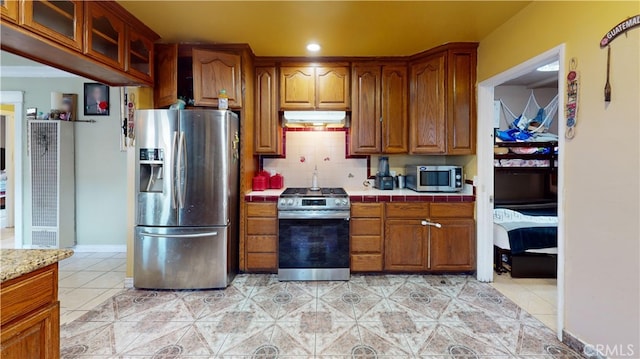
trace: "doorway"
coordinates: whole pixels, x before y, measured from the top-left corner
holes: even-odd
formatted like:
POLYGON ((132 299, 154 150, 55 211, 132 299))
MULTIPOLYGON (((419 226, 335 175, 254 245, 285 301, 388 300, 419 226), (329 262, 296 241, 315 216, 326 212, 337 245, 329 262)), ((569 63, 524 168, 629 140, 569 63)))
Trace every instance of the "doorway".
POLYGON ((3 150, 3 168, 1 189, 3 193, 3 209, 1 210, 2 246, 21 248, 22 240, 22 186, 21 182, 22 174, 22 153, 21 146, 16 146, 15 139, 22 138, 22 121, 18 120, 22 117, 23 109, 23 93, 19 91, 0 91, 0 113, 2 120, 1 142, 3 150))
POLYGON ((495 88, 500 85, 523 76, 532 72, 544 65, 557 61, 559 62, 558 77, 558 135, 557 204, 558 210, 557 249, 557 290, 556 303, 557 309, 556 326, 557 334, 560 341, 563 328, 564 306, 564 217, 563 208, 564 170, 565 118, 564 114, 565 94, 564 86, 565 70, 565 45, 560 45, 478 84, 478 146, 477 150, 478 172, 476 187, 477 215, 477 277, 479 281, 492 282, 494 277, 494 256, 493 229, 494 189, 495 180, 494 173, 494 120, 497 110, 494 106, 495 88))

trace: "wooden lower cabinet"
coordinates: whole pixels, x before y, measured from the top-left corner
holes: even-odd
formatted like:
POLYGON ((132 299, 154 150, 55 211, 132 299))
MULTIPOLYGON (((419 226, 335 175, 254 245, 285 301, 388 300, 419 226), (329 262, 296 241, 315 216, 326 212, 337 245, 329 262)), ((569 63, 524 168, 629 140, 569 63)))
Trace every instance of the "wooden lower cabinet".
POLYGON ((422 225, 420 219, 388 219, 385 224, 385 270, 394 271, 424 271, 428 269, 428 229, 422 225))
POLYGON ((350 242, 351 272, 378 272, 383 270, 383 228, 384 208, 382 203, 353 203, 351 207, 350 242))
POLYGON ((0 319, 0 346, 1 350, 0 358, 7 359, 58 359, 60 354, 59 317, 59 302, 57 298, 58 278, 58 267, 56 263, 2 283, 0 291, 1 314, 0 319))
POLYGON ((276 203, 246 203, 246 229, 245 227, 246 238, 245 246, 246 250, 246 269, 251 272, 274 272, 277 270, 278 262, 277 250, 278 242, 277 210, 276 203))
POLYGON ((430 245, 431 249, 430 254, 430 269, 436 271, 469 271, 475 269, 475 221, 472 219, 434 219, 433 221, 441 224, 442 228, 430 228, 430 245))

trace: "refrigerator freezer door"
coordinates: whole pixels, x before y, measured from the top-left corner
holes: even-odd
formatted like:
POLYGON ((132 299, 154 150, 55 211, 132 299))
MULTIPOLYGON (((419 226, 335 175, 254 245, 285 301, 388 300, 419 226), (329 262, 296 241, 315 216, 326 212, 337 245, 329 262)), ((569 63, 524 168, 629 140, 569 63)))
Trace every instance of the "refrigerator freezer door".
POLYGON ((234 153, 235 136, 238 130, 238 117, 230 111, 202 110, 188 110, 180 112, 180 123, 177 156, 178 171, 177 182, 179 226, 225 226, 234 220, 232 213, 238 208, 231 203, 237 198, 237 180, 239 165, 234 153))
POLYGON ((186 228, 182 227, 165 228, 151 227, 136 227, 136 234, 134 248, 134 287, 149 289, 192 289, 225 288, 233 278, 228 271, 227 260, 227 227, 186 228))
POLYGON ((177 201, 175 186, 175 166, 177 146, 177 137, 179 132, 178 121, 178 111, 160 110, 141 110, 136 112, 136 186, 137 206, 136 221, 137 225, 154 226, 178 226, 177 201), (157 183, 161 177, 161 188, 149 191, 152 186, 149 182, 149 176, 157 183), (152 152, 155 148, 157 156, 162 156, 161 160, 154 157, 154 161, 150 161, 143 153, 152 152), (162 165, 161 169, 157 166, 162 165))

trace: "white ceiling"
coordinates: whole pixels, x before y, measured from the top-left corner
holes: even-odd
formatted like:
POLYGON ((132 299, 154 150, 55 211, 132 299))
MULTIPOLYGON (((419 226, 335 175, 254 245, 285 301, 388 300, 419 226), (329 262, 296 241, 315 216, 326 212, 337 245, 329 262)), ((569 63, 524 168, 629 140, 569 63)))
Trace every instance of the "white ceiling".
POLYGON ((531 89, 540 88, 557 88, 558 84, 558 71, 544 72, 535 70, 520 77, 513 79, 502 84, 502 85, 515 86, 524 86, 531 89))
POLYGON ((25 78, 29 77, 52 78, 60 78, 77 77, 76 75, 24 58, 5 51, 0 51, 0 78, 25 78))

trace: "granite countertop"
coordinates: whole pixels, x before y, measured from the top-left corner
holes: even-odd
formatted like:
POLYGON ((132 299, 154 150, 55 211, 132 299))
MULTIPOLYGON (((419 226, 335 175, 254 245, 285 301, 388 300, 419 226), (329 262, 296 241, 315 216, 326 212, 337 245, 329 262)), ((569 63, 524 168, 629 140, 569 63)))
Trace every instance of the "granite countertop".
POLYGON ((69 249, 2 249, 0 252, 0 283, 34 271, 60 261, 73 255, 73 250, 69 249))

